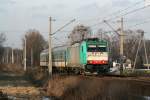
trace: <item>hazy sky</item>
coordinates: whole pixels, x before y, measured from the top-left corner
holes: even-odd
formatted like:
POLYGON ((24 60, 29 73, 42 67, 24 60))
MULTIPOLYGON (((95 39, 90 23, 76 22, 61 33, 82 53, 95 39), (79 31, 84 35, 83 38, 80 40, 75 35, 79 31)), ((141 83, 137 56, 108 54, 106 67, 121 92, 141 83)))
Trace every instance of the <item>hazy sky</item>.
MULTIPOLYGON (((123 13, 131 11, 135 9, 140 8, 144 6, 144 0, 90 0, 0 0, 0 32, 2 32, 6 33, 7 39, 8 40, 4 43, 8 45, 21 48, 21 40, 26 31, 30 29, 36 29, 40 31, 45 38, 46 39, 48 39, 48 16, 52 16, 56 21, 52 23, 53 27, 53 31, 57 30, 60 27, 71 20, 75 18, 77 20, 69 26, 64 29, 66 31, 70 31, 74 28, 73 27, 79 24, 83 24, 89 26, 101 22, 106 17, 105 19, 111 18, 117 15, 120 12, 114 13, 116 11, 124 9, 128 7, 130 7, 121 13, 123 13), (136 5, 134 4, 138 2, 142 2, 136 5)), ((135 27, 131 27, 136 24, 145 22, 150 21, 150 7, 144 9, 133 13, 126 16, 124 16, 125 24, 125 29, 140 29, 138 28, 145 30, 146 34, 146 38, 150 38, 150 23, 140 24, 142 25, 138 25, 135 27)), ((70 33, 66 32, 60 32, 54 36, 63 41, 64 41, 67 36, 70 33)), ((106 30, 111 30, 104 24, 94 26, 90 28, 92 28, 94 32, 98 29, 102 28, 106 30)), ((117 28, 119 27, 119 23, 114 23, 121 18, 119 18, 119 17, 115 19, 113 19, 110 23, 115 27, 113 28, 117 28)), ((53 43, 60 44, 54 39, 53 39, 53 43)))

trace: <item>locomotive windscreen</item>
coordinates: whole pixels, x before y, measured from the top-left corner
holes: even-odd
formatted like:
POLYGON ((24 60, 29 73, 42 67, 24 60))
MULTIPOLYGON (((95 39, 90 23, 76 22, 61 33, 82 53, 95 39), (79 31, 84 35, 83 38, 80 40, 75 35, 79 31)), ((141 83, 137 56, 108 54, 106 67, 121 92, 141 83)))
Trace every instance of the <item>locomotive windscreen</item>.
POLYGON ((90 46, 90 44, 87 49, 88 52, 107 52, 107 48, 105 47, 95 46, 97 45, 93 46, 95 45, 90 46))

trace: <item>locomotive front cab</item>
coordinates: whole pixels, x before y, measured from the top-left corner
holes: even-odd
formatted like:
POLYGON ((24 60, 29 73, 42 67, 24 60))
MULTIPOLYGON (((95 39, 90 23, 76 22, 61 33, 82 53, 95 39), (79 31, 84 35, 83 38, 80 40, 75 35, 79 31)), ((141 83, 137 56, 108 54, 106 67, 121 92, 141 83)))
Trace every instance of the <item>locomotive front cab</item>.
POLYGON ((96 44, 91 44, 87 46, 87 64, 98 65, 103 65, 108 64, 108 55, 107 46, 96 44))
POLYGON ((94 39, 92 40, 88 40, 87 43, 87 63, 85 67, 86 70, 92 72, 104 72, 108 71, 108 62, 109 64, 108 59, 108 42, 104 40, 94 39))

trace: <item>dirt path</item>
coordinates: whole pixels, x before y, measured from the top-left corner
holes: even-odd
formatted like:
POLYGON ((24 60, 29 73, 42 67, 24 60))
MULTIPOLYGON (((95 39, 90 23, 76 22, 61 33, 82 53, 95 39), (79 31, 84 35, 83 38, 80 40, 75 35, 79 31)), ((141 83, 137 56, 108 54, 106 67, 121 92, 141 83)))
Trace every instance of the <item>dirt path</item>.
POLYGON ((3 92, 1 93, 7 95, 11 98, 20 98, 17 100, 23 100, 21 99, 25 100, 23 99, 27 100, 25 99, 30 100, 39 100, 40 96, 41 93, 40 93, 39 89, 32 84, 30 82, 24 74, 20 74, 8 73, 1 72, 0 75, 0 92, 3 92))

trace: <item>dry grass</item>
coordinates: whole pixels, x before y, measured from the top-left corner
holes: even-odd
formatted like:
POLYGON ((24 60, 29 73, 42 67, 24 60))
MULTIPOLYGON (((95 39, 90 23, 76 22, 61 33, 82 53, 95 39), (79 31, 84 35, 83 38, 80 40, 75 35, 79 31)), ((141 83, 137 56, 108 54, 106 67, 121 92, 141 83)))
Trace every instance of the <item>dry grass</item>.
POLYGON ((145 85, 142 85, 135 83, 134 82, 127 79, 115 78, 116 79, 110 78, 93 78, 77 76, 60 76, 55 76, 54 78, 49 81, 48 86, 47 95, 53 96, 61 100, 136 100, 137 98, 137 96, 144 95, 150 95, 150 91, 149 93, 150 88, 145 85))
POLYGON ((0 72, 14 73, 19 74, 23 74, 24 73, 23 68, 21 65, 11 64, 1 64, 0 67, 0 72))
POLYGON ((47 78, 48 78, 46 73, 44 72, 42 72, 44 71, 39 68, 41 67, 36 66, 38 67, 30 67, 27 69, 26 76, 27 74, 30 81, 31 79, 31 82, 38 86, 40 86, 44 85, 45 82, 46 84, 47 78))
POLYGON ((54 96, 58 98, 61 98, 63 100, 94 100, 101 99, 105 93, 106 92, 105 89, 107 83, 103 81, 103 82, 99 80, 92 78, 87 78, 72 76, 68 76, 70 77, 56 77, 53 79, 49 81, 48 89, 47 93, 52 96, 54 96))
POLYGON ((60 97, 64 94, 64 92, 71 88, 73 88, 78 84, 80 83, 78 83, 80 79, 77 77, 64 77, 54 76, 56 77, 52 77, 54 78, 50 80, 48 84, 48 89, 47 87, 48 92, 47 90, 48 95, 60 97))
POLYGON ((2 93, 7 93, 7 95, 11 95, 15 96, 20 95, 29 95, 36 96, 40 94, 38 89, 34 87, 0 87, 0 91, 4 92, 2 93))

